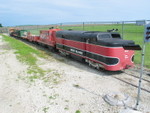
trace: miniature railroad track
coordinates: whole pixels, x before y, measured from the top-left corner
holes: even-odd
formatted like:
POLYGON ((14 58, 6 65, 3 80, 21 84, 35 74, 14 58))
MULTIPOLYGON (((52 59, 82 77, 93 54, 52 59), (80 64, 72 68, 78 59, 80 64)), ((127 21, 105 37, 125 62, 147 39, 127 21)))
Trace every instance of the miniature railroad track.
MULTIPOLYGON (((112 77, 119 80, 132 86, 138 88, 138 86, 133 84, 129 82, 124 80, 117 77, 112 77)), ((150 93, 150 90, 144 89, 146 88, 141 88, 141 90, 145 91, 149 93, 150 93)))
MULTIPOLYGON (((123 73, 124 73, 128 76, 136 78, 138 82, 140 80, 138 80, 140 75, 141 74, 137 72, 136 70, 131 70, 127 71, 129 72, 123 71, 123 73), (139 74, 139 75, 139 76, 134 75, 133 72, 135 73, 135 72, 136 71, 136 75, 137 74, 139 74)), ((127 84, 132 86, 136 88, 138 88, 138 83, 136 85, 122 77, 118 76, 111 76, 114 78, 127 84)), ((150 89, 142 87, 141 86, 141 90, 146 91, 144 92, 150 93, 150 89)), ((142 82, 145 82, 150 83, 150 80, 147 79, 143 77, 142 80, 142 82)), ((146 75, 146 72, 144 72, 144 76, 148 76, 148 77, 150 76, 146 75)), ((145 86, 150 87, 148 85, 145 86)))
MULTIPOLYGON (((124 71, 124 73, 128 75, 129 76, 131 76, 139 79, 139 76, 135 76, 134 74, 127 72, 124 71)), ((144 78, 142 78, 143 81, 150 82, 150 80, 148 80, 144 78)), ((139 73, 139 75, 140 75, 140 74, 139 73)))

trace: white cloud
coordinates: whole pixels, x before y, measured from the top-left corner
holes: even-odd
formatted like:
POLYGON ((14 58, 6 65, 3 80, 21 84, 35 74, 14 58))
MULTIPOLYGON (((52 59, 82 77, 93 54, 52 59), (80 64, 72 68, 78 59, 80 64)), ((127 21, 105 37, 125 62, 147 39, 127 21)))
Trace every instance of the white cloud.
MULTIPOLYGON (((95 21, 115 20, 122 20, 126 19, 127 20, 139 18, 139 17, 143 19, 149 17, 150 19, 149 12, 149 7, 148 5, 150 2, 149 0, 98 0, 4 0, 6 1, 1 1, 0 8, 0 17, 8 17, 11 19, 18 20, 20 19, 16 17, 22 17, 21 20, 23 22, 31 22, 36 21, 38 24, 38 21, 42 23, 42 21, 49 21, 49 23, 55 22, 55 23, 59 22, 76 21, 92 21, 97 20, 95 21)), ((1 21, 4 18, 0 18, 1 21)))

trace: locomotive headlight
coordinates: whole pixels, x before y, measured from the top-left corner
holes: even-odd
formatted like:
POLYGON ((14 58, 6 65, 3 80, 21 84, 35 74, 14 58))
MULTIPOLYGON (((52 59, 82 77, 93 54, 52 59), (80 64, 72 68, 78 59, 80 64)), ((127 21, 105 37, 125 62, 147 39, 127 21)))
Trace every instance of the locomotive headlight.
POLYGON ((128 55, 125 55, 125 59, 128 59, 129 58, 128 55))

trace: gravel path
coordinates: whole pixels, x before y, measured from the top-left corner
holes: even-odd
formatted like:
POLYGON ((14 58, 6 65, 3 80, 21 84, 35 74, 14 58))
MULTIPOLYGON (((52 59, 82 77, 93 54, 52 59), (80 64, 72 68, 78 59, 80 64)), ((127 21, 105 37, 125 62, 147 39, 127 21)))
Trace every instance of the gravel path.
MULTIPOLYGON (((18 61, 14 52, 9 46, 6 42, 2 41, 2 37, 0 37, 0 71, 1 69, 0 76, 0 113, 76 113, 77 109, 81 113, 117 113, 121 111, 125 107, 121 106, 112 106, 105 102, 103 98, 106 94, 113 92, 118 92, 128 94, 131 98, 130 102, 126 105, 129 107, 134 107, 136 98, 137 88, 134 87, 115 78, 116 77, 121 79, 126 80, 137 85, 139 80, 133 77, 129 76, 124 73, 112 73, 99 71, 91 68, 86 65, 76 61, 60 56, 56 54, 52 53, 52 55, 47 59, 38 58, 38 64, 42 69, 47 70, 47 72, 43 79, 37 79, 33 82, 32 82, 26 78, 31 75, 27 74, 27 70, 28 66, 18 61)), ((150 93, 141 90, 141 99, 140 103, 139 108, 143 113, 150 113, 150 93)), ((142 87, 149 89, 150 83, 144 81, 142 87)), ((135 71, 133 74, 138 75, 135 71)))

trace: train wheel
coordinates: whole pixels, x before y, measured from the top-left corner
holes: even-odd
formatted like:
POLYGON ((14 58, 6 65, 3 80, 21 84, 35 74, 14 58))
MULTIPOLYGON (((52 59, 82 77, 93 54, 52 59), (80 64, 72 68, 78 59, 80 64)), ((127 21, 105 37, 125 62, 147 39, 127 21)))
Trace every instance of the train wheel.
POLYGON ((87 61, 88 63, 90 67, 94 67, 94 68, 99 70, 100 68, 100 64, 97 63, 89 60, 88 61, 86 59, 86 63, 87 61))
POLYGON ((66 56, 66 52, 65 52, 61 50, 58 51, 62 54, 60 55, 66 56))
POLYGON ((54 48, 50 46, 47 46, 50 51, 54 52, 54 48))
POLYGON ((70 54, 64 51, 60 50, 58 51, 64 56, 68 56, 69 58, 70 54))

